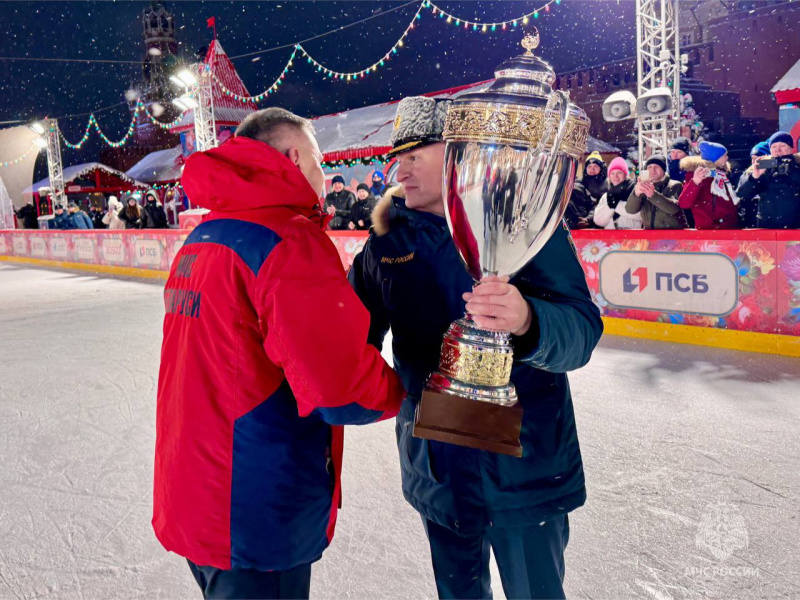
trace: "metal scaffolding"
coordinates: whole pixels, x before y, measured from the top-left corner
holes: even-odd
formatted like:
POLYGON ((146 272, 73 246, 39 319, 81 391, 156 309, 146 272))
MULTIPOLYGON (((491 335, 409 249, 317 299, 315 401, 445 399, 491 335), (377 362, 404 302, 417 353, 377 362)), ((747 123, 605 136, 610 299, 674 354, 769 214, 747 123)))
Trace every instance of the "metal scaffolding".
POLYGON ((60 204, 66 204, 65 185, 63 175, 63 166, 60 147, 60 135, 58 123, 56 119, 45 119, 43 124, 45 130, 44 137, 46 142, 48 169, 51 189, 54 206, 60 204))
POLYGON ((194 66, 197 83, 193 86, 192 92, 199 106, 194 109, 194 122, 196 142, 196 149, 201 152, 218 146, 218 142, 216 137, 213 96, 213 77, 211 71, 211 66, 204 63, 200 63, 194 66))
POLYGON ((658 153, 666 156, 671 141, 678 133, 680 121, 680 75, 681 71, 678 0, 637 0, 636 10, 637 48, 637 65, 638 97, 654 89, 666 87, 671 91, 671 109, 668 114, 659 116, 638 116, 638 135, 639 157, 643 162, 645 155, 658 153))

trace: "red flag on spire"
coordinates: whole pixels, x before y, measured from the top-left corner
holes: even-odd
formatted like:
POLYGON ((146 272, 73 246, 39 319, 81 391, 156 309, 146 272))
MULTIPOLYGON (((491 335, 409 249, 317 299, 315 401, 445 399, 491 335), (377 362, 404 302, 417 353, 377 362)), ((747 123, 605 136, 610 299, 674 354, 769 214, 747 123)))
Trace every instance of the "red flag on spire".
POLYGON ((215 17, 211 17, 207 19, 207 28, 215 28, 215 17))

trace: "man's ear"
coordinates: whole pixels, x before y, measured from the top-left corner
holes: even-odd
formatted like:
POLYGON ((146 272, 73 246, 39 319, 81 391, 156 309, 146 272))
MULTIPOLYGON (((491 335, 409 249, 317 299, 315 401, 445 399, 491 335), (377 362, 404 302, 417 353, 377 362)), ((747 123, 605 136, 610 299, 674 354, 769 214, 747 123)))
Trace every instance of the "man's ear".
POLYGON ((299 149, 295 147, 291 147, 286 153, 287 158, 291 161, 296 165, 299 166, 300 158, 300 153, 299 149))

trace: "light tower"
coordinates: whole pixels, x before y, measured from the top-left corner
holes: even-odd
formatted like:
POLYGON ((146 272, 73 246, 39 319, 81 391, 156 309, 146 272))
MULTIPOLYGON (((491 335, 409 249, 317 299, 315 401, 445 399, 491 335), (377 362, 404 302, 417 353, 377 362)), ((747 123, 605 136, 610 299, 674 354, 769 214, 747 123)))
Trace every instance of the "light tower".
POLYGON ((606 121, 613 122, 637 118, 639 159, 642 163, 648 154, 667 154, 671 140, 676 136, 680 125, 680 74, 685 71, 686 56, 680 56, 680 45, 678 15, 678 0, 636 0, 637 86, 637 97, 627 91, 613 93, 603 104, 603 116, 606 121))
POLYGON ((48 171, 50 183, 51 193, 55 205, 64 204, 66 203, 65 185, 63 175, 63 166, 60 147, 60 133, 57 119, 46 119, 40 122, 35 122, 29 126, 40 137, 35 140, 40 147, 46 148, 47 155, 48 171))
POLYGON ((639 132, 638 141, 640 161, 645 155, 645 149, 649 148, 654 153, 666 155, 670 142, 677 134, 680 122, 680 80, 681 68, 678 11, 678 0, 637 0, 636 6, 637 52, 637 112, 639 116, 639 132))

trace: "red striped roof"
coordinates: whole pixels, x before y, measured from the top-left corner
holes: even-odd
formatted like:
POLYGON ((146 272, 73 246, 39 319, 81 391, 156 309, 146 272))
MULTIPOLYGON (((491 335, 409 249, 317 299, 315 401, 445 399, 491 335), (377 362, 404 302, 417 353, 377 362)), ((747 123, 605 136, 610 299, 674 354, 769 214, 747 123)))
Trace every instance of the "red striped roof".
MULTIPOLYGON (((215 125, 236 126, 249 114, 258 110, 254 102, 241 102, 225 94, 216 79, 213 83, 213 94, 215 125)), ((226 88, 233 93, 244 96, 250 96, 246 87, 218 40, 214 39, 210 45, 204 62, 211 65, 213 72, 226 88)), ((172 132, 180 132, 192 128, 194 124, 194 110, 186 112, 181 120, 172 128, 172 132)))

